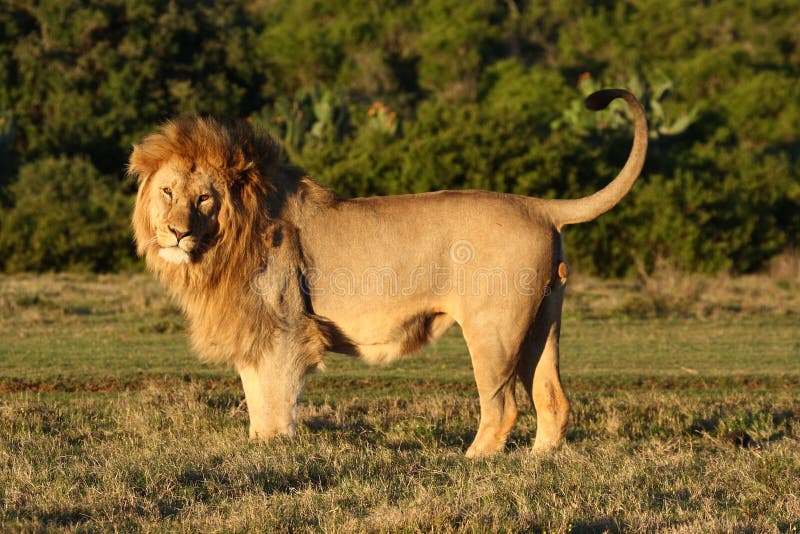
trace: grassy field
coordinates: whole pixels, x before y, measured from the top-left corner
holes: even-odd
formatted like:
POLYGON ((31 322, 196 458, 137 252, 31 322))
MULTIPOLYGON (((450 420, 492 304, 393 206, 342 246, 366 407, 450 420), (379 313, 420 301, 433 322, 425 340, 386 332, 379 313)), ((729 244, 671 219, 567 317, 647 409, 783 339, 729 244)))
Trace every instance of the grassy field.
POLYGON ((312 376, 305 391, 298 439, 257 446, 246 441, 247 413, 238 379, 230 369, 202 365, 188 351, 181 315, 146 275, 101 276, 65 275, 0 277, 0 530, 310 531, 524 531, 529 532, 708 531, 797 532, 800 522, 800 287, 795 279, 687 277, 669 273, 639 281, 603 282, 578 276, 567 297, 562 342, 562 376, 573 407, 567 447, 555 454, 541 457, 530 453, 537 420, 525 402, 505 455, 471 462, 462 457, 477 427, 478 404, 468 356, 457 329, 420 354, 384 368, 370 368, 353 359, 331 354, 326 371, 312 376))

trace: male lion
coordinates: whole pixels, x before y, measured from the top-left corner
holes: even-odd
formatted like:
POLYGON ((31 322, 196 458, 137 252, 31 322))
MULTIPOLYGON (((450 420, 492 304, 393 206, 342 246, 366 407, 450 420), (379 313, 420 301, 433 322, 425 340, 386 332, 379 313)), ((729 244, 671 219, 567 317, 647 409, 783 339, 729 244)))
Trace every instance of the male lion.
POLYGON ((596 92, 586 100, 589 109, 603 109, 615 98, 624 98, 633 112, 635 129, 633 147, 625 166, 612 183, 591 196, 573 200, 548 200, 480 191, 445 191, 413 195, 342 199, 295 168, 281 162, 278 144, 243 122, 227 123, 205 117, 171 121, 134 148, 129 168, 140 184, 132 222, 139 253, 185 310, 193 346, 208 361, 233 363, 240 374, 250 415, 250 439, 261 440, 295 433, 297 405, 307 373, 322 362, 325 349, 355 355, 369 362, 385 362, 415 350, 441 334, 456 321, 461 326, 471 357, 481 408, 479 430, 466 456, 486 455, 501 450, 517 416, 515 381, 518 376, 533 401, 538 417, 534 450, 556 449, 564 440, 569 404, 560 383, 558 349, 561 308, 567 274, 561 234, 564 225, 590 221, 620 202, 642 170, 647 144, 647 125, 641 106, 630 92, 612 89, 596 92))

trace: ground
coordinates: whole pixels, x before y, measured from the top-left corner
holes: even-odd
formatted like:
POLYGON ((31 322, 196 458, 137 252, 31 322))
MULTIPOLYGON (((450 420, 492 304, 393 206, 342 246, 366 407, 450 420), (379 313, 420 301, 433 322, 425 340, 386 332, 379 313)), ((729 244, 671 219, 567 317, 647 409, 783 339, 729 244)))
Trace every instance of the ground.
POLYGON ((232 369, 202 365, 189 351, 180 314, 147 275, 24 275, 0 277, 0 530, 122 530, 454 531, 599 532, 610 531, 797 531, 800 523, 800 294, 796 279, 665 276, 612 283, 575 275, 566 299, 562 341, 562 377, 573 408, 565 449, 540 457, 531 452, 537 419, 525 402, 505 454, 473 462, 462 456, 477 428, 478 402, 466 349, 455 328, 436 345, 388 367, 371 368, 349 357, 330 355, 326 370, 311 376, 302 405, 298 439, 261 445, 247 442, 247 416, 240 385, 232 369))

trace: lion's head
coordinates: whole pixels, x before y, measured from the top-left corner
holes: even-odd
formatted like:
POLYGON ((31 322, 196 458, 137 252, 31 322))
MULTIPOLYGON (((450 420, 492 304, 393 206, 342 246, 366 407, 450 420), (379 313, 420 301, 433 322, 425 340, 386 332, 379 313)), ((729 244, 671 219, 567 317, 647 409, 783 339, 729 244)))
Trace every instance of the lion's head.
POLYGON ((151 268, 162 271, 172 265, 191 267, 200 263, 225 241, 237 241, 251 239, 258 213, 264 211, 266 195, 276 188, 266 177, 272 168, 277 168, 279 161, 279 148, 268 136, 255 132, 247 123, 221 121, 209 118, 188 118, 169 122, 134 148, 128 171, 138 178, 139 188, 133 219, 133 226, 139 254, 145 256, 151 268))

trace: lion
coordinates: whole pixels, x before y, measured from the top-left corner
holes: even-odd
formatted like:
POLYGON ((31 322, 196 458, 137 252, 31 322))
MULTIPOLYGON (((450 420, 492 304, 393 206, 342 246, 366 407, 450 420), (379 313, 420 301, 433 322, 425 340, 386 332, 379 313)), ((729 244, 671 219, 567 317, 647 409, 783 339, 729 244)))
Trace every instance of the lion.
POLYGON ((593 110, 603 109, 614 99, 623 98, 632 110, 634 126, 633 146, 627 161, 613 182, 585 199, 553 200, 475 190, 345 199, 281 159, 281 148, 271 137, 246 123, 199 117, 172 120, 133 148, 128 172, 139 181, 132 221, 138 253, 184 310, 193 349, 207 361, 233 364, 241 378, 249 415, 249 437, 259 441, 296 434, 298 404, 308 373, 322 364, 326 350, 354 355, 370 363, 388 362, 416 350, 440 336, 455 322, 461 327, 470 355, 480 403, 479 429, 466 453, 471 458, 501 451, 518 414, 514 385, 519 378, 538 415, 534 451, 552 451, 564 443, 570 408, 559 374, 559 343, 562 303, 568 274, 561 232, 568 225, 589 221, 614 207, 629 191, 643 168, 648 140, 645 114, 635 97, 624 89, 605 89, 588 96, 586 106, 593 110))

